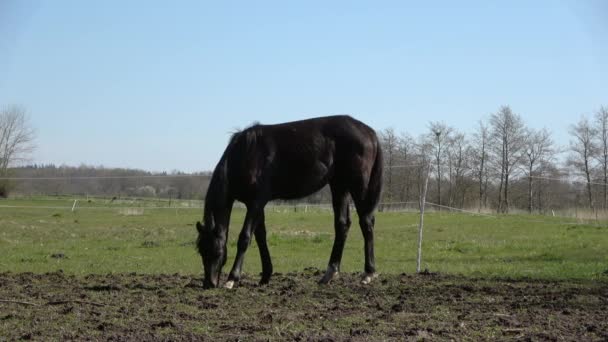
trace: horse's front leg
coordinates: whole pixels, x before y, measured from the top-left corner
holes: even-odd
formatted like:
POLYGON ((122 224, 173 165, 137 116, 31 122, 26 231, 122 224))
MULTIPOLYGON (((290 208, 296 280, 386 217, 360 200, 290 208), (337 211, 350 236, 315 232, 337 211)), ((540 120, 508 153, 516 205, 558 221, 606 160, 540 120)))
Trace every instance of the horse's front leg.
POLYGON ((238 239, 237 248, 237 252, 233 266, 229 274, 228 279, 224 286, 227 288, 232 288, 240 279, 242 266, 244 259, 245 253, 251 241, 251 236, 257 225, 261 216, 260 213, 263 214, 263 210, 248 208, 244 224, 238 239))
POLYGON ((267 284, 271 277, 273 270, 270 254, 268 249, 266 237, 265 219, 263 211, 261 217, 259 221, 257 226, 254 231, 256 242, 258 246, 260 254, 262 266, 262 277, 259 284, 267 284))

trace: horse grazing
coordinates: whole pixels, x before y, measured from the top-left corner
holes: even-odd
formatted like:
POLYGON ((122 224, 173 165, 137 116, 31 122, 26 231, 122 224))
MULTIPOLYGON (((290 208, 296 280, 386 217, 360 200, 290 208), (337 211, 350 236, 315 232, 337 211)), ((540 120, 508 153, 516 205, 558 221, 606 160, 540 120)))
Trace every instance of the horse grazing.
POLYGON ((262 265, 261 285, 268 283, 273 271, 271 259, 267 244, 264 211, 265 204, 274 199, 296 199, 312 194, 328 184, 331 190, 334 215, 335 238, 327 270, 319 283, 328 284, 339 270, 345 242, 351 222, 348 201, 349 193, 353 201, 359 217, 359 223, 364 237, 365 271, 362 282, 368 284, 375 276, 375 266, 373 241, 374 211, 379 201, 382 184, 382 159, 381 148, 375 131, 365 124, 346 115, 323 117, 272 125, 256 124, 233 135, 213 173, 205 200, 203 222, 196 222, 198 232, 197 247, 202 259, 204 270, 204 288, 219 286, 221 270, 227 259, 227 241, 231 211, 235 200, 244 203, 247 209, 245 220, 238 239, 236 259, 224 287, 231 288, 239 281, 245 252, 249 245, 253 233, 259 248, 262 265))

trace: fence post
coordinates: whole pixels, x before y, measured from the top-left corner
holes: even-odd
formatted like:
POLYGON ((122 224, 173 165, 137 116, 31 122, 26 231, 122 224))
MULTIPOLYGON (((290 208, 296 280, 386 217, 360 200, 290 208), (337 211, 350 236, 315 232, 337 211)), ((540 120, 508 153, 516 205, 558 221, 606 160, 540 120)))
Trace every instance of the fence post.
POLYGON ((429 161, 427 169, 427 173, 423 190, 420 200, 420 217, 419 226, 418 239, 417 262, 417 273, 421 273, 421 265, 422 243, 423 234, 424 214, 425 206, 427 189, 430 172, 431 165, 429 161))

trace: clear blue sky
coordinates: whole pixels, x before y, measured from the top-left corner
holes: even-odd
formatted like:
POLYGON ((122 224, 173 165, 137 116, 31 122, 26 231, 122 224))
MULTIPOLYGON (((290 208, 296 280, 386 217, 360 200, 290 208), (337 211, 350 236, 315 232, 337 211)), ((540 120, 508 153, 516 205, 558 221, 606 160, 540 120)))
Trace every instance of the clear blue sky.
POLYGON ((408 132, 415 136, 426 131, 429 121, 442 121, 468 132, 479 120, 506 103, 532 127, 551 129, 558 143, 568 144, 567 128, 583 114, 591 114, 602 105, 608 105, 608 1, 600 1, 328 1, 160 1, 66 1, 0 0, 0 105, 19 104, 27 108, 32 124, 36 128, 38 149, 33 156, 33 162, 77 165, 81 163, 118 167, 131 167, 158 171, 178 169, 185 171, 211 170, 222 153, 231 131, 254 122, 273 123, 329 114, 349 113, 377 129, 392 127, 398 132, 408 132))

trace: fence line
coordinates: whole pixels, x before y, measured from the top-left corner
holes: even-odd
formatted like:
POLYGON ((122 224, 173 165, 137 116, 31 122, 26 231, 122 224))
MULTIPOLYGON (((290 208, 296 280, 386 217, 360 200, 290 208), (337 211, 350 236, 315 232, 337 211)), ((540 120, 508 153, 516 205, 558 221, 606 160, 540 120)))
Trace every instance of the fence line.
POLYGON ((8 200, 29 201, 46 201, 50 202, 67 201, 72 201, 76 198, 85 201, 87 200, 99 202, 101 201, 121 203, 127 202, 136 203, 167 202, 184 203, 204 203, 204 201, 200 199, 180 199, 165 197, 122 197, 113 199, 114 196, 90 195, 88 197, 85 195, 76 194, 72 195, 61 195, 57 196, 49 195, 42 195, 38 196, 34 195, 20 195, 12 197, 8 200))
POLYGON ((15 180, 13 181, 22 180, 76 180, 99 179, 135 179, 158 178, 183 178, 206 177, 210 177, 208 175, 179 174, 181 175, 141 175, 119 176, 64 176, 42 177, 0 177, 0 180, 15 180))
MULTIPOLYGON (((157 207, 159 206, 151 207, 142 206, 138 207, 112 206, 86 206, 82 207, 76 206, 74 211, 83 210, 106 210, 115 209, 119 210, 127 209, 125 210, 134 209, 169 209, 173 210, 178 209, 193 209, 200 210, 203 208, 193 207, 177 207, 179 206, 171 207, 157 207)), ((8 205, 0 205, 0 208, 9 208, 32 209, 61 209, 72 210, 72 206, 30 206, 8 205)))
POLYGON ((449 210, 454 210, 462 212, 467 213, 478 216, 484 216, 494 218, 496 218, 496 216, 491 215, 483 213, 479 213, 462 209, 450 207, 448 206, 436 204, 435 203, 425 202, 425 204, 426 204, 442 208, 451 209, 449 210))
MULTIPOLYGON (((74 211, 84 210, 99 211, 106 210, 127 211, 131 210, 144 212, 146 210, 173 210, 178 211, 193 210, 202 211, 203 207, 192 207, 170 206, 172 207, 144 206, 137 207, 131 206, 76 206, 74 211)), ((0 209, 38 209, 71 211, 72 206, 36 206, 14 205, 0 205, 0 209)), ((480 216, 497 219, 500 217, 482 213, 475 212, 447 206, 440 206, 431 202, 425 202, 426 205, 445 208, 474 216, 480 216)), ((317 208, 317 210, 330 211, 332 206, 329 204, 315 204, 307 206, 317 208)), ((270 205, 265 208, 269 210, 275 210, 283 208, 290 209, 294 207, 293 205, 270 205)), ((559 224, 581 224, 581 221, 575 221, 566 220, 559 224)), ((526 220, 529 222, 547 222, 537 220, 532 217, 526 220)), ((306 207, 306 204, 298 204, 297 207, 306 207)), ((396 210, 393 212, 405 212, 408 210, 396 210)), ((403 203, 412 203, 419 204, 418 202, 400 202, 403 203)), ((563 216, 558 217, 567 218, 573 218, 575 217, 563 216)), ((412 209, 412 213, 420 212, 412 209)), ((245 208, 241 204, 240 208, 245 208)))
MULTIPOLYGON (((571 180, 567 182, 575 183, 588 184, 586 183, 593 185, 608 185, 608 184, 589 181, 583 180, 584 181, 575 180, 571 180)), ((564 181, 563 179, 555 177, 550 177, 532 176, 526 176, 526 178, 541 179, 559 181, 564 181)))
MULTIPOLYGON (((175 175, 139 175, 117 176, 62 176, 40 177, 0 177, 0 180, 22 181, 27 180, 78 180, 101 179, 141 179, 184 178, 209 177, 211 176, 207 174, 179 174, 175 175)), ((565 178, 538 176, 524 176, 521 178, 529 178, 551 180, 556 181, 560 181, 568 183, 587 183, 595 185, 606 185, 602 183, 583 180, 577 180, 565 178)), ((389 168, 418 168, 423 167, 426 165, 416 164, 400 164, 398 165, 393 165, 389 168)), ((479 172, 479 169, 467 167, 460 167, 460 169, 479 172)), ((565 172, 572 173, 573 170, 560 171, 565 172)), ((583 177, 583 175, 576 175, 576 177, 583 177)), ((446 164, 441 164, 441 166, 446 166, 446 164)))
MULTIPOLYGON (((74 210, 105 210, 118 209, 122 210, 139 209, 150 209, 154 210, 159 209, 191 209, 202 210, 203 206, 201 202, 201 206, 181 206, 177 205, 173 206, 118 206, 76 206, 74 210)), ((324 210, 331 210, 333 204, 329 203, 312 204, 298 203, 296 204, 271 204, 266 206, 266 208, 271 210, 279 208, 287 208, 285 209, 308 207, 316 208, 324 210)), ((73 210, 73 205, 59 206, 38 206, 34 205, 30 206, 24 205, 0 205, 0 208, 33 209, 55 209, 59 210, 63 209, 68 210, 73 210)), ((448 209, 479 216, 484 216, 493 218, 497 217, 487 214, 479 213, 452 207, 437 204, 429 202, 425 202, 425 204, 448 209)), ((389 202, 379 203, 379 206, 388 206, 402 204, 414 204, 419 205, 419 202, 413 202, 389 202)), ((244 206, 237 203, 234 204, 240 208, 244 208, 244 206)))
MULTIPOLYGON (((164 175, 135 175, 113 176, 65 176, 43 177, 0 177, 0 180, 25 181, 59 181, 63 180, 68 181, 102 179, 153 179, 198 178, 210 177, 208 174, 178 174, 168 175, 164 175)), ((76 206, 74 210, 87 209, 97 210, 120 209, 148 209, 152 210, 161 209, 202 209, 203 205, 201 200, 185 200, 166 198, 159 198, 152 197, 148 198, 118 198, 118 203, 127 204, 136 204, 135 201, 149 202, 173 200, 177 203, 182 203, 179 201, 189 202, 189 206, 172 205, 174 206, 122 206, 118 205, 102 206, 76 206), (123 203, 127 201, 132 203, 123 203)), ((528 176, 524 175, 519 179, 525 179, 529 178, 542 180, 558 181, 570 184, 589 184, 602 186, 607 184, 597 182, 572 179, 576 177, 580 179, 581 175, 574 175, 568 170, 569 175, 562 177, 536 176, 528 176)), ((283 208, 304 208, 304 211, 308 211, 308 208, 319 208, 325 210, 329 210, 332 208, 331 203, 282 203, 278 204, 269 204, 268 208, 277 210, 283 208)), ((394 207, 405 205, 420 205, 420 202, 409 201, 401 202, 385 202, 379 203, 380 209, 388 211, 408 211, 407 207, 394 207)), ((429 202, 424 203, 437 208, 443 208, 468 214, 496 218, 491 215, 429 202)), ((64 209, 72 209, 72 206, 34 206, 12 205, 0 205, 0 208, 26 208, 55 209, 59 210, 64 209)), ((421 164, 399 164, 391 166, 394 168, 420 168, 425 166, 421 164)), ((577 193, 587 191, 584 189, 579 189, 567 192, 577 193)), ((473 168, 461 167, 462 170, 480 171, 473 168)), ((90 198, 99 199, 100 195, 92 195, 90 198)), ((66 201, 74 197, 67 197, 66 201)), ((439 164, 445 167, 446 164, 439 164)), ((48 198, 44 200, 52 200, 48 198)))
MULTIPOLYGON (((100 206, 90 205, 76 206, 74 210, 83 210, 140 209, 160 210, 165 209, 178 209, 182 210, 189 209, 202 210, 204 207, 204 201, 196 200, 182 200, 189 205, 181 205, 181 200, 174 200, 173 204, 169 206, 148 206, 144 205, 138 206, 124 206, 119 204, 100 206)), ((270 202, 265 208, 269 210, 286 209, 294 209, 304 208, 304 213, 310 208, 320 210, 332 210, 332 203, 274 203, 270 202)), ((0 209, 44 209, 71 210, 74 205, 70 203, 75 199, 67 199, 62 200, 71 204, 63 206, 43 205, 0 205, 0 209)), ((377 207, 383 211, 403 212, 408 211, 407 205, 420 205, 419 201, 403 201, 401 202, 380 202, 377 207)), ((440 205, 436 203, 425 201, 425 205, 428 205, 439 208, 443 208, 452 211, 456 211, 476 216, 482 216, 492 218, 497 218, 497 216, 449 206, 445 205, 440 205)), ((246 208, 243 204, 235 201, 234 206, 242 209, 246 208)), ((59 201, 59 199, 42 199, 42 201, 59 201)), ((411 212, 417 212, 420 208, 412 208, 411 212)), ((126 201, 133 202, 130 199, 121 199, 121 201, 126 201)), ((148 202, 156 202, 156 199, 148 202)), ((15 201, 22 201, 20 199, 15 201)))

